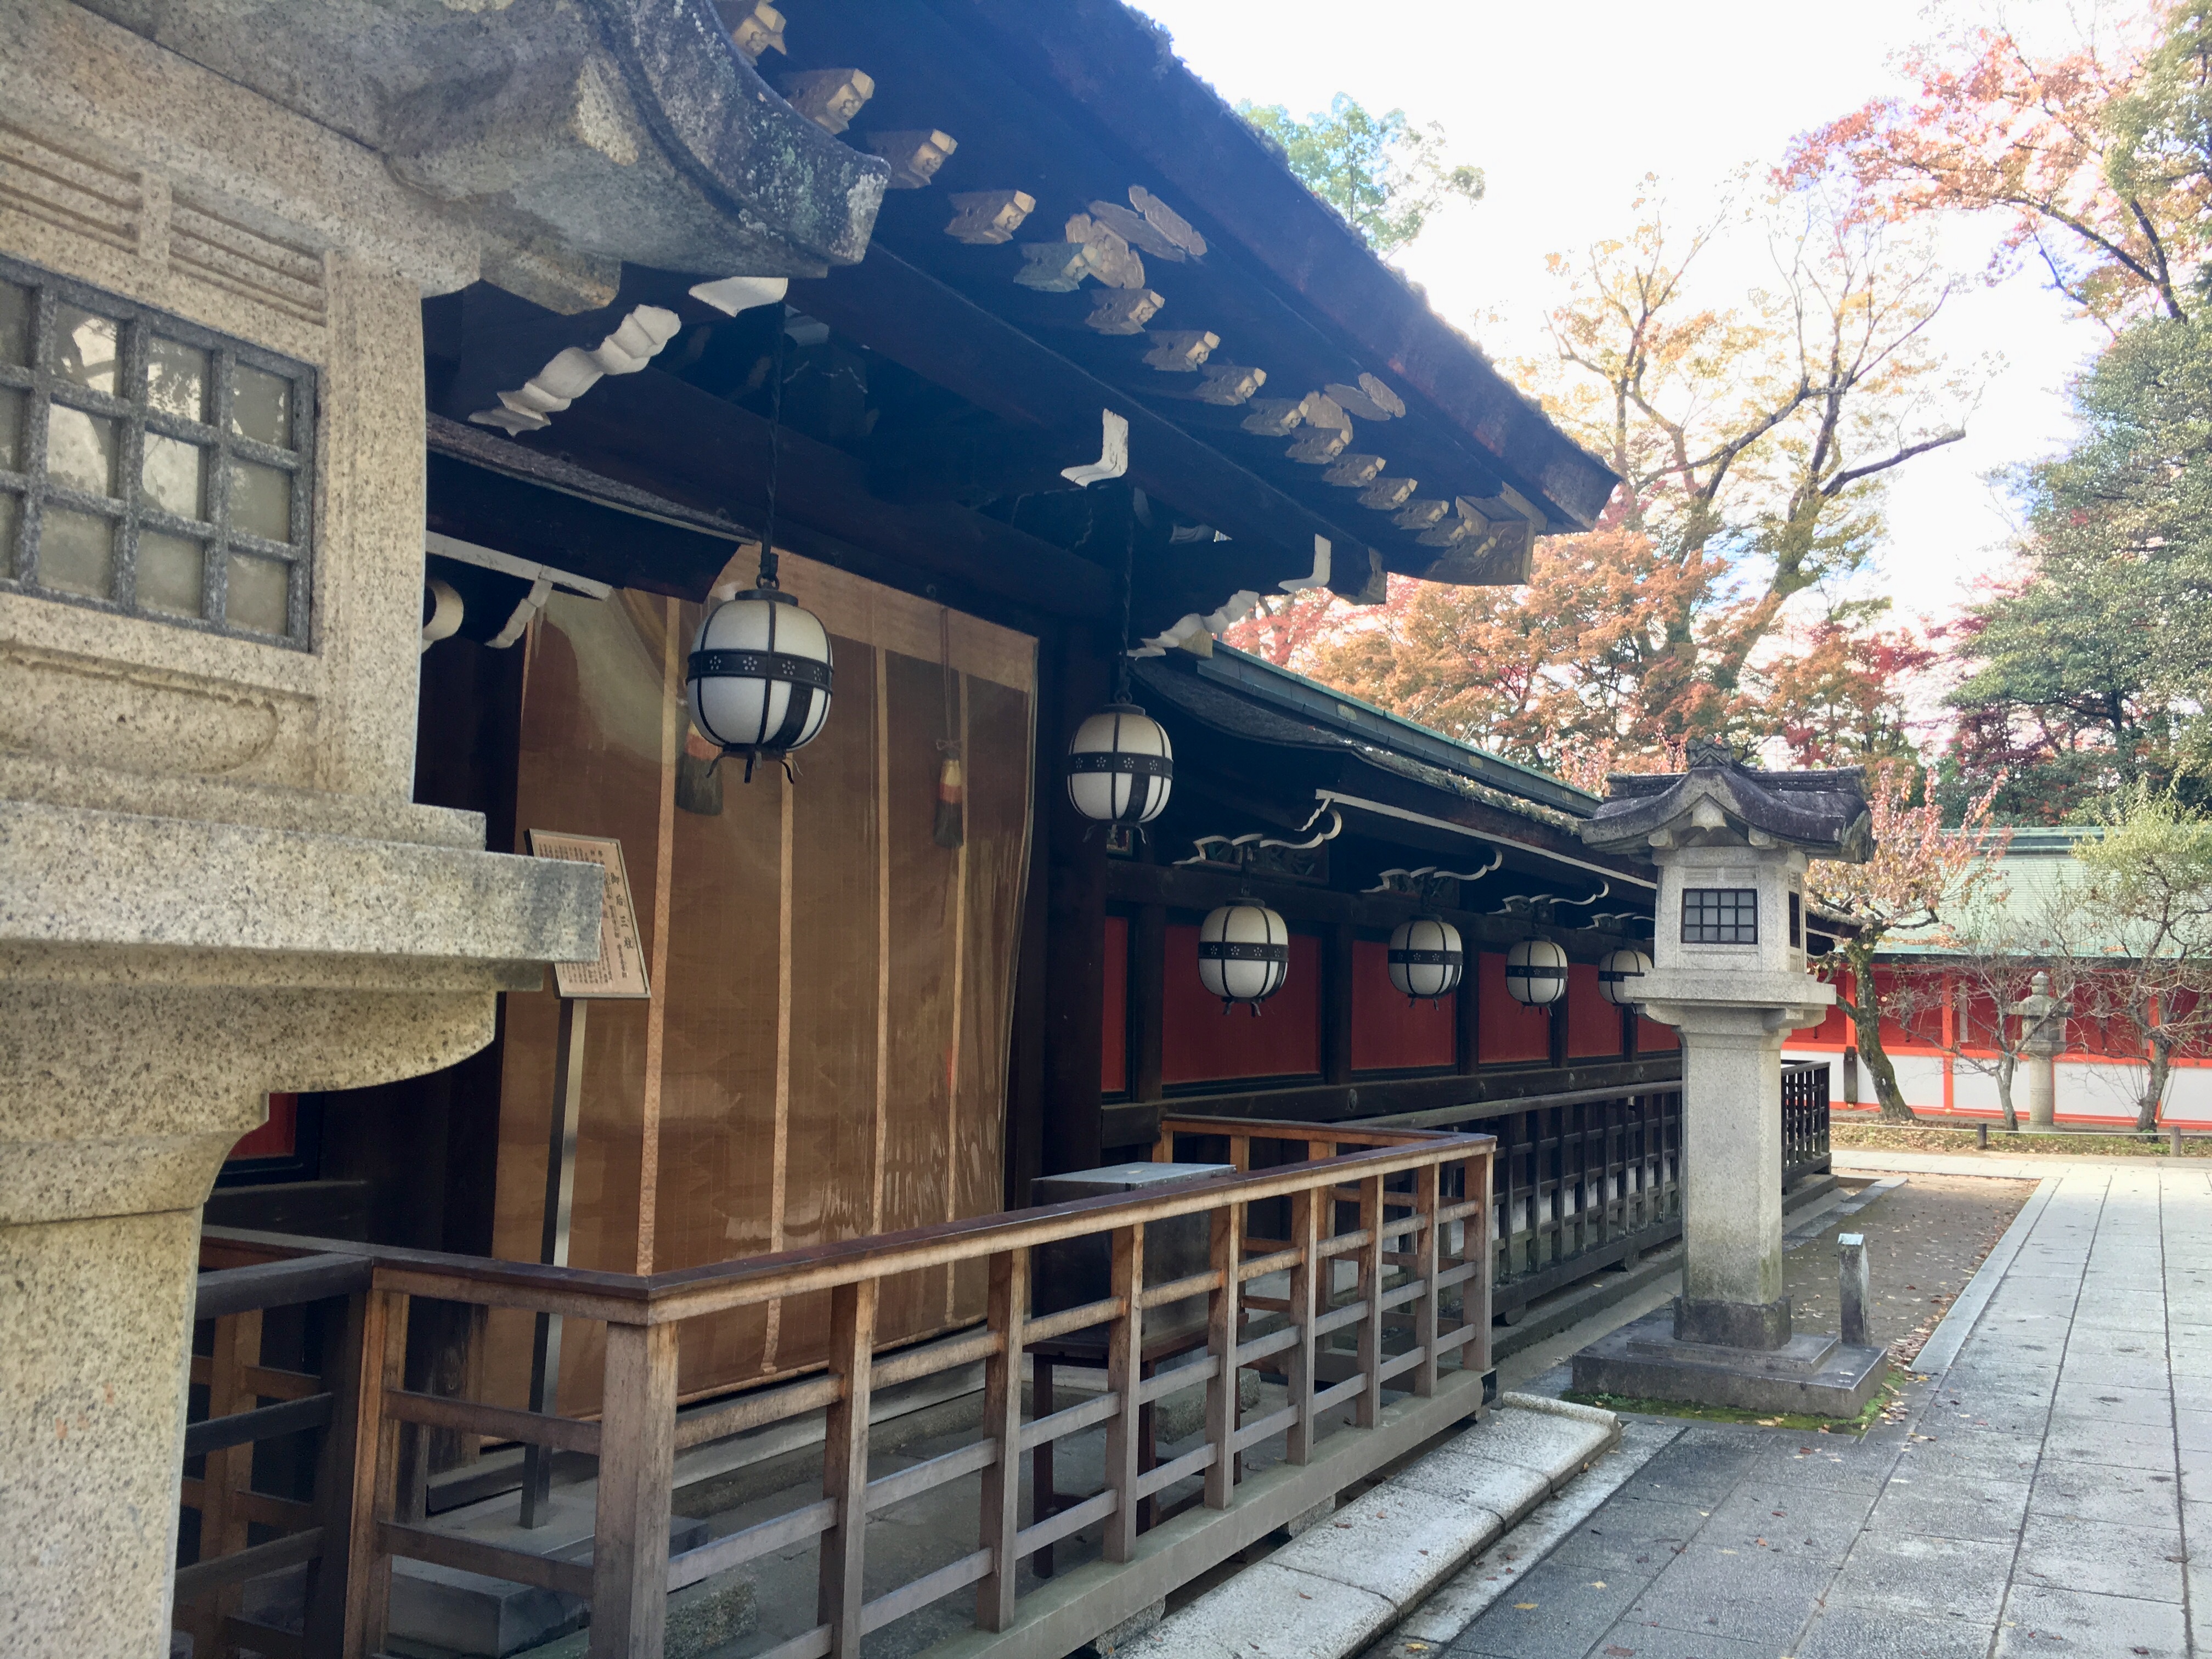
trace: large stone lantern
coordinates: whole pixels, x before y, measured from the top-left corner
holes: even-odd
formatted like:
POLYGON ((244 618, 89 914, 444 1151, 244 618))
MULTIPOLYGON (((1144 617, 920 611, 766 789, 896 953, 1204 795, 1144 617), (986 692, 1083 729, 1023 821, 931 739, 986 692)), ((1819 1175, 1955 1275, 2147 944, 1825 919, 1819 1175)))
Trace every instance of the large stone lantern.
POLYGON ((489 280, 546 308, 543 354, 488 363, 477 414, 512 432, 545 426, 605 373, 632 373, 673 335, 673 312, 616 308, 624 264, 701 275, 697 302, 729 312, 862 254, 887 171, 769 94, 704 0, 359 0, 345 4, 0 3, 0 1650, 9 1659, 150 1659, 167 1652, 201 1206, 229 1149, 264 1119, 270 1092, 361 1087, 445 1067, 491 1040, 499 993, 538 987, 546 963, 597 954, 602 879, 594 867, 486 849, 484 818, 413 800, 425 574, 424 300, 489 280))
POLYGON ((1653 859, 1660 871, 1653 968, 1638 988, 1648 1016, 1680 1030, 1684 1054, 1685 1290, 1672 1310, 1633 1324, 1576 1357, 1576 1387, 1595 1391, 1846 1416, 1863 1406, 1880 1376, 1878 1350, 1840 1348, 1833 1337, 1795 1335, 1783 1278, 1781 1049, 1789 1031, 1820 1022, 1835 994, 1806 970, 1803 882, 1810 860, 1863 860, 1871 852, 1869 811, 1858 770, 1777 774, 1745 768, 1718 745, 1693 745, 1685 774, 1613 777, 1612 795, 1581 828, 1585 842, 1597 850, 1653 859))

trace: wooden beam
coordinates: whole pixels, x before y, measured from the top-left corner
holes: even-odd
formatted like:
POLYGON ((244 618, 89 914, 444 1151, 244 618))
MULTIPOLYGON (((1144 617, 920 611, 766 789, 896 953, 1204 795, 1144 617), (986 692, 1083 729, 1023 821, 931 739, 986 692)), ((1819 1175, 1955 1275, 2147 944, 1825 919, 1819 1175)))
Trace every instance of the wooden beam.
MULTIPOLYGON (((1533 934, 1558 942, 1573 961, 1595 961, 1609 951, 1635 943, 1625 936, 1493 916, 1467 910, 1437 910, 1412 896, 1390 894, 1355 894, 1255 877, 1250 883, 1251 891, 1290 920, 1330 926, 1345 925, 1388 928, 1409 917, 1425 914, 1440 914, 1459 927, 1469 948, 1503 949, 1533 934)), ((1202 912, 1235 898, 1243 881, 1234 869, 1210 869, 1194 866, 1146 865, 1127 860, 1108 860, 1105 873, 1106 896, 1119 902, 1202 912)))
POLYGON ((1326 537, 1345 558, 1364 557, 1368 533, 1355 521, 1318 514, 1118 389, 878 245, 861 264, 791 285, 790 303, 1000 417, 1048 429, 1061 428, 1090 411, 1112 409, 1129 422, 1129 481, 1246 546, 1278 550, 1284 579, 1310 571, 1315 536, 1326 537))
MULTIPOLYGON (((777 442, 779 522, 814 530, 934 576, 949 578, 1047 615, 1102 618, 1118 613, 1114 576, 1103 567, 999 521, 947 503, 896 506, 872 495, 863 462, 786 427, 777 442)), ((764 516, 770 467, 770 424, 766 419, 664 372, 651 368, 601 381, 544 430, 515 441, 520 447, 563 457, 580 465, 756 526, 764 516)))
MULTIPOLYGON (((1516 1065, 1470 1073, 1441 1073, 1428 1077, 1359 1079, 1349 1085, 1304 1084, 1274 1089, 1179 1097, 1172 1103, 1176 1112, 1242 1118, 1281 1117, 1319 1125, 1463 1104, 1498 1103, 1586 1090, 1620 1091, 1679 1085, 1681 1074, 1680 1051, 1669 1050, 1628 1060, 1577 1061, 1564 1068, 1516 1065)), ((1161 1103, 1133 1102, 1103 1108, 1102 1130, 1107 1146, 1132 1146, 1153 1141, 1161 1114, 1161 1103)))

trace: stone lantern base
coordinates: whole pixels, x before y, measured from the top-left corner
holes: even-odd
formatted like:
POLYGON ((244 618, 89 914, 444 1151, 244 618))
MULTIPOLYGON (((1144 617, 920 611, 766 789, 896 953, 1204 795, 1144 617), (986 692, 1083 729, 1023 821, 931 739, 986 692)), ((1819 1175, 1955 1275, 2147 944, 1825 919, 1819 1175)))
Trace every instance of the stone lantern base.
POLYGON ((1863 1411, 1881 1384, 1886 1367, 1886 1352, 1879 1347, 1844 1346, 1834 1336, 1800 1333, 1774 1349, 1748 1348, 1680 1340, 1675 1336, 1676 1310, 1661 1310, 1632 1322, 1574 1355, 1571 1384, 1577 1392, 1680 1401, 1780 1414, 1784 1412, 1851 1419, 1863 1411))

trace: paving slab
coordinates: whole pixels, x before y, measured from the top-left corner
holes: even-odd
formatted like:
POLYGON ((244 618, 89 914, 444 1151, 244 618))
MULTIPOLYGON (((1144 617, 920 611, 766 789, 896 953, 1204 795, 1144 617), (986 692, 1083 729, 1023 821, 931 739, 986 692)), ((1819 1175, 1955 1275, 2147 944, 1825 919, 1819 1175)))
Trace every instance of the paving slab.
POLYGON ((2189 1650, 2185 1616, 2179 1605, 2069 1589, 2021 1585, 2010 1596, 1995 1650, 1996 1659, 2046 1659, 2054 1653, 2078 1659, 2188 1659, 2189 1650))
MULTIPOLYGON (((1567 1498, 1538 1498, 1524 1533, 1509 1529, 1425 1595, 1402 1563, 1368 1567, 1352 1542, 1306 1541, 1306 1583, 1339 1583, 1403 1610, 1344 1659, 1978 1659, 2028 1654, 2078 1659, 2212 1656, 2212 1184, 2205 1172, 2110 1160, 2037 1160, 2017 1170, 1978 1163, 1977 1172, 2038 1178, 2036 1193, 1929 1340, 1888 1419, 1862 1438, 1735 1424, 1625 1418, 1620 1443, 1643 1456, 1572 1521, 1567 1498)), ((1512 1462, 1451 1449, 1401 1476, 1403 1533, 1425 1539, 1455 1503, 1499 1515, 1559 1470, 1532 1431, 1512 1462)), ((1261 1659, 1278 1639, 1264 1632, 1358 1625, 1303 1604, 1174 1652, 1261 1659)), ((1382 1539, 1389 1519, 1343 1528, 1382 1539)), ((1311 1641, 1283 1652, 1334 1659, 1311 1641)))

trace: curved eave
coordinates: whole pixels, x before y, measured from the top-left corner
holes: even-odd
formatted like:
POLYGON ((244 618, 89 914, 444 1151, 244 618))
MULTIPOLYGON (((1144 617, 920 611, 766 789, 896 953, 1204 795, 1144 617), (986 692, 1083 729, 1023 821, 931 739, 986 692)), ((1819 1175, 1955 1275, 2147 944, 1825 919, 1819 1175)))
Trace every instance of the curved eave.
POLYGON ((1078 106, 1169 185, 1187 218, 1250 260, 1297 308, 1389 378, 1409 404, 1409 416, 1440 421, 1490 461, 1504 480, 1545 514, 1540 532, 1592 528, 1620 478, 1562 432, 1373 252, 1342 219, 1310 191, 1220 96, 1175 57, 1163 30, 1119 0, 1067 0, 1043 8, 1027 0, 931 0, 933 9, 969 28, 988 29, 1002 52, 1078 106))

